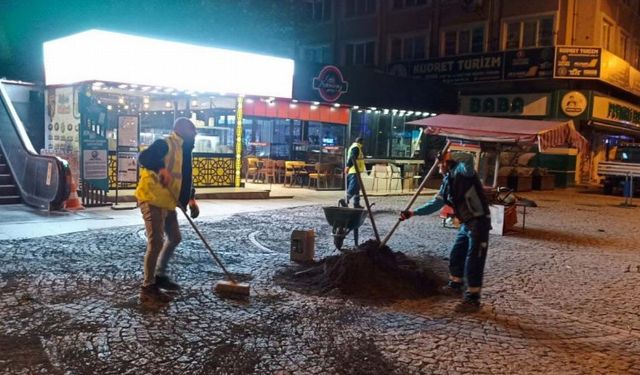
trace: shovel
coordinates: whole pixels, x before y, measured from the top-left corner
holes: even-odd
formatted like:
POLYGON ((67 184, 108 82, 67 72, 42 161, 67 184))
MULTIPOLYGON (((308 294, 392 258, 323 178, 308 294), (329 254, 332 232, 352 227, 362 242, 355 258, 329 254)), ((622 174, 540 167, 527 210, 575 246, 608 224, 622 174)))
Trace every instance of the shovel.
POLYGON ((380 238, 371 209, 371 205, 370 205, 366 191, 361 177, 359 167, 353 157, 351 160, 356 172, 356 177, 364 198, 365 204, 373 229, 376 240, 380 243, 380 238))
MULTIPOLYGON (((409 202, 403 210, 404 211, 409 210, 426 184, 426 183, 438 167, 439 161, 437 157, 434 163, 421 183, 409 202)), ((391 230, 385 237, 381 243, 380 242, 379 248, 383 248, 386 244, 395 231, 399 225, 401 221, 399 218, 391 230)), ((439 155, 442 155, 446 153, 450 146, 451 142, 449 139, 442 150, 439 155)))

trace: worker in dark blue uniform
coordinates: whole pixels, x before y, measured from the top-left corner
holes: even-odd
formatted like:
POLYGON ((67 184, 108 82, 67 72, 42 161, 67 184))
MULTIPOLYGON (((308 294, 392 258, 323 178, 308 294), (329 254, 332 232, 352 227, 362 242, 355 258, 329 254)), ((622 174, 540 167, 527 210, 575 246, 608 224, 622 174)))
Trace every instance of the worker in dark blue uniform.
POLYGON ((401 211, 399 220, 405 220, 415 215, 427 215, 438 211, 446 204, 452 206, 456 216, 462 223, 450 253, 449 262, 449 282, 443 289, 443 293, 451 295, 464 295, 462 302, 456 306, 455 310, 459 312, 477 312, 480 308, 480 301, 484 270, 488 247, 488 241, 491 224, 489 205, 480 180, 472 165, 472 160, 463 153, 445 154, 440 163, 440 172, 444 177, 442 184, 438 193, 429 201, 415 210, 401 211))

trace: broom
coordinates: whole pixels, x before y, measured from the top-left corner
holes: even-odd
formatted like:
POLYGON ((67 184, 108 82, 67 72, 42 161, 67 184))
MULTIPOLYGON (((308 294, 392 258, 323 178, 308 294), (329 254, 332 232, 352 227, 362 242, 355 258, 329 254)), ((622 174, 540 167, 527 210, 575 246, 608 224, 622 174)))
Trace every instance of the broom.
POLYGON ((222 262, 198 228, 193 220, 187 213, 185 209, 180 205, 178 200, 173 193, 169 190, 183 214, 199 237, 214 260, 221 268, 224 272, 228 280, 218 281, 214 287, 214 291, 220 295, 229 295, 250 296, 250 285, 247 283, 240 283, 230 274, 222 262))

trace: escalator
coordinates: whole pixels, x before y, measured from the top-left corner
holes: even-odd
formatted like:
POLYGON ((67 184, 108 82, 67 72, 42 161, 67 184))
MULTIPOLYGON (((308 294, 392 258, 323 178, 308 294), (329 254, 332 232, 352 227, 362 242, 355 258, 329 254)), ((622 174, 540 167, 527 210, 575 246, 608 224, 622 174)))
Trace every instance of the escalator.
POLYGON ((29 91, 33 89, 29 86, 0 80, 0 204, 12 204, 21 202, 28 205, 49 210, 57 210, 62 208, 65 200, 69 194, 68 174, 69 170, 67 162, 57 157, 39 155, 34 148, 23 123, 12 101, 13 98, 24 97, 29 97, 29 91))

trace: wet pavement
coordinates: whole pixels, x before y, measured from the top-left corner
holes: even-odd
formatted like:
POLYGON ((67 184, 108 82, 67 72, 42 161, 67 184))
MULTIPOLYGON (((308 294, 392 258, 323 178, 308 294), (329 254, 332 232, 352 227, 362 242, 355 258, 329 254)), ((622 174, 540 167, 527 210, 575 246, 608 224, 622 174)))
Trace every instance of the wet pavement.
MULTIPOLYGON (((198 225, 233 273, 252 284, 252 296, 247 300, 222 299, 212 292, 213 284, 224 277, 190 228, 182 225, 184 239, 171 266, 174 277, 184 286, 169 305, 153 308, 141 306, 137 300, 145 243, 141 224, 25 239, 0 240, 0 372, 14 374, 139 374, 150 373, 185 374, 396 374, 591 373, 640 374, 640 251, 640 208, 620 208, 621 199, 567 191, 521 194, 537 201, 539 207, 527 209, 527 229, 502 237, 492 235, 486 273, 483 306, 479 314, 454 314, 455 298, 443 297, 374 302, 299 293, 280 286, 274 279, 278 271, 289 265, 290 234, 293 229, 314 229, 316 233, 316 259, 335 254, 330 227, 325 222, 320 204, 301 207, 283 207, 216 218, 197 219, 198 225)), ((388 245, 413 257, 446 256, 456 230, 442 227, 438 217, 416 217, 402 223, 388 245)), ((409 197, 374 197, 376 221, 382 236, 390 229, 409 197)), ((374 237, 368 222, 361 229, 361 240, 374 237)))

